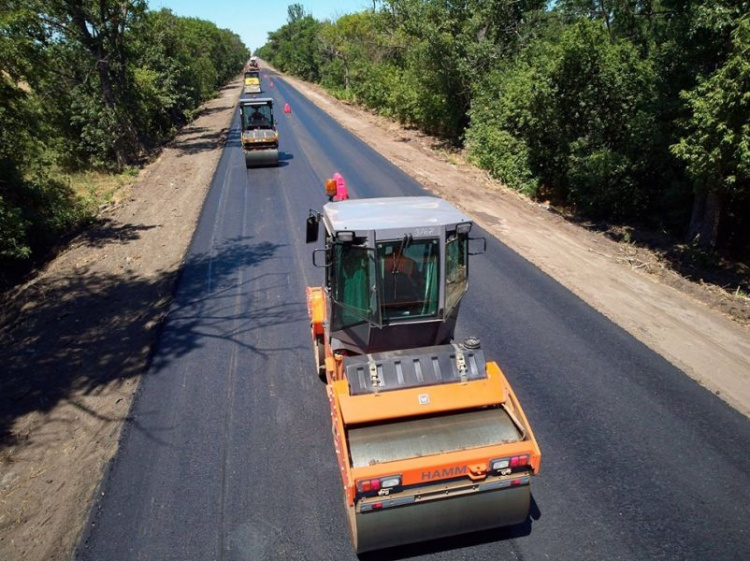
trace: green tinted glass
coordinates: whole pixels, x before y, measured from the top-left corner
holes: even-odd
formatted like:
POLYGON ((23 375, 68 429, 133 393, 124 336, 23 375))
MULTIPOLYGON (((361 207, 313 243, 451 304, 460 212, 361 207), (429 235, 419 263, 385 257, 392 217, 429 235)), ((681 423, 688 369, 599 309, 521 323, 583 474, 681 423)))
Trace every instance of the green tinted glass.
POLYGON ((445 307, 446 311, 446 315, 450 313, 458 303, 468 287, 468 238, 464 234, 450 238, 446 245, 446 302, 445 307))
POLYGON ((381 307, 383 319, 409 318, 434 316, 437 312, 439 292, 439 239, 428 239, 426 240, 413 240, 377 243, 377 262, 379 282, 381 290, 381 307))
POLYGON ((335 244, 333 248, 332 295, 334 301, 332 329, 337 330, 367 321, 377 322, 374 283, 372 250, 350 244, 335 244))

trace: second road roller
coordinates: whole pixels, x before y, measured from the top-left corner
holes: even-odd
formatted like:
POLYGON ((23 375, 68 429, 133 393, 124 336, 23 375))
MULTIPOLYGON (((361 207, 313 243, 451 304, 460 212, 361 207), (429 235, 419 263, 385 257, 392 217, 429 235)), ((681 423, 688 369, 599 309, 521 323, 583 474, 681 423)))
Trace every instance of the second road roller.
POLYGON ((273 110, 273 100, 269 98, 241 98, 239 102, 242 132, 241 140, 247 168, 279 165, 278 134, 275 124, 273 110))
POLYGON ((257 68, 253 69, 251 68, 244 73, 244 92, 247 94, 258 94, 262 93, 260 72, 257 68))
POLYGON ((324 231, 324 247, 313 252, 313 263, 324 269, 324 286, 307 288, 307 302, 317 373, 325 382, 331 414, 334 443, 343 484, 346 515, 353 546, 357 553, 526 522, 530 514, 531 479, 540 470, 541 452, 524 411, 506 376, 495 362, 487 360, 478 338, 454 342, 454 331, 462 298, 468 289, 470 256, 484 252, 487 240, 471 237, 472 220, 442 199, 424 196, 350 200, 326 203, 321 212, 312 211, 307 219, 307 243, 317 242, 321 223, 324 231))

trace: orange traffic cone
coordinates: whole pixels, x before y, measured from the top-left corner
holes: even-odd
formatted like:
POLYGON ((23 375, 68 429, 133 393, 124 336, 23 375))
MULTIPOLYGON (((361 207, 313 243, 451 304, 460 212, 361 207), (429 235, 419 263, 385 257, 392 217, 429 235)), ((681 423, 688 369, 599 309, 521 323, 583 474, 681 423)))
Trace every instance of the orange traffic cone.
POLYGON ((290 103, 286 103, 284 107, 284 110, 285 114, 291 114, 291 108, 289 104, 290 103))

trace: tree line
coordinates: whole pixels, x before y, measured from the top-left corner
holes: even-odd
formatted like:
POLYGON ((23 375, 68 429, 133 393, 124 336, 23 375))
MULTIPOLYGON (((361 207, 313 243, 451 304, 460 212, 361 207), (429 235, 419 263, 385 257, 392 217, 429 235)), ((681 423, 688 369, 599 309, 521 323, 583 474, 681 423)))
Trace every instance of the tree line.
POLYGON ((750 252, 750 3, 746 0, 394 0, 373 0, 372 8, 331 20, 318 21, 299 4, 289 6, 287 23, 273 32, 257 54, 283 71, 320 83, 338 96, 352 100, 463 147, 473 161, 512 188, 565 207, 586 218, 614 223, 644 225, 693 242, 746 257, 750 252))
POLYGON ((143 161, 151 151, 189 121, 197 108, 242 68, 250 53, 237 34, 204 20, 177 16, 169 10, 149 11, 146 0, 0 0, 0 268, 11 268, 45 250, 62 235, 91 218, 92 212, 60 177, 59 172, 97 169, 117 172, 143 161))

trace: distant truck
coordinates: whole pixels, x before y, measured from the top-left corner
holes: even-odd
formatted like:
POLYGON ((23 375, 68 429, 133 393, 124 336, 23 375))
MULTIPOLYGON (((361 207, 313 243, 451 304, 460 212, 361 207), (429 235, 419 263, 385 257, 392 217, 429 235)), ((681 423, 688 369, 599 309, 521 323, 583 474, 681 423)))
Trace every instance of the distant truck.
POLYGON ((257 57, 254 56, 250 58, 248 69, 260 70, 260 68, 257 57))

